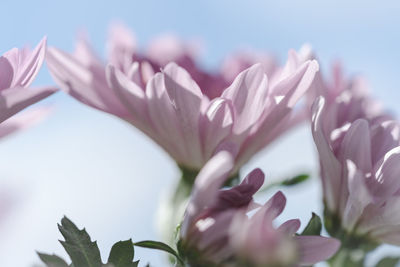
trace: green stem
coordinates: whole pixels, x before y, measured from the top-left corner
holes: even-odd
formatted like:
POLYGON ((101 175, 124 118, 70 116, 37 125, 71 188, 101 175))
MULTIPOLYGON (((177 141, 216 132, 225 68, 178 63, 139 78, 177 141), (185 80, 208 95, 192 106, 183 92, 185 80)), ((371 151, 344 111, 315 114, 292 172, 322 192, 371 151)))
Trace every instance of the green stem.
POLYGON ((351 267, 363 267, 364 265, 365 254, 366 254, 364 250, 358 249, 350 249, 343 247, 328 261, 329 266, 334 267, 344 267, 342 266, 351 267))

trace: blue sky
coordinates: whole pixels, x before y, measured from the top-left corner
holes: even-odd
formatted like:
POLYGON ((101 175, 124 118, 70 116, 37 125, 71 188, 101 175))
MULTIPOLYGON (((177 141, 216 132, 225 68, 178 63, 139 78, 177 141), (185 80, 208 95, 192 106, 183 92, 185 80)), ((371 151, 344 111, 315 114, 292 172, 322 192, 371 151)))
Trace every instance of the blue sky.
MULTIPOLYGON (((289 48, 298 48, 305 43, 311 43, 318 55, 325 70, 333 60, 340 59, 350 74, 364 73, 370 82, 373 94, 379 97, 388 109, 399 114, 400 54, 399 13, 400 5, 399 1, 261 1, 208 0, 204 1, 77 1, 19 1, 1 0, 0 5, 0 52, 26 44, 35 45, 44 35, 48 35, 48 44, 71 51, 78 31, 86 29, 96 50, 104 56, 107 29, 111 21, 122 21, 136 33, 139 43, 143 46, 157 34, 171 32, 188 39, 201 38, 205 46, 202 63, 212 69, 229 52, 239 47, 248 47, 275 52, 283 62, 289 48)), ((15 191, 18 199, 15 210, 0 228, 0 266, 29 266, 37 261, 33 250, 63 252, 56 239, 60 238, 55 223, 66 213, 81 226, 85 226, 99 242, 102 251, 107 252, 113 242, 129 238, 157 238, 154 224, 157 205, 178 174, 173 162, 155 145, 135 129, 110 116, 83 106, 61 92, 43 102, 54 107, 54 112, 43 124, 0 142, 0 183, 15 191), (16 250, 22 255, 16 257, 16 250)), ((280 177, 301 170, 313 170, 315 166, 315 155, 308 128, 303 127, 251 161, 245 168, 262 167, 269 177, 280 177)), ((318 182, 314 181, 302 187, 302 191, 289 191, 288 207, 283 217, 300 217, 304 225, 311 209, 320 210, 318 182)), ((163 266, 160 254, 140 250, 139 254, 146 260, 154 260, 154 266, 163 266)), ((44 66, 35 85, 53 84, 51 78, 44 66)))

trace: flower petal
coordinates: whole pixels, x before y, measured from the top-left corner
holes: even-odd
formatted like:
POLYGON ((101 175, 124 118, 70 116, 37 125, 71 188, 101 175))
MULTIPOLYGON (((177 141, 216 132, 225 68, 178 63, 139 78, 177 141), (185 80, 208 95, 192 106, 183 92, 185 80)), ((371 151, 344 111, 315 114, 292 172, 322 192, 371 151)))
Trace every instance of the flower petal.
POLYGON ((265 107, 268 95, 268 80, 266 75, 265 75, 261 64, 256 64, 242 72, 236 77, 231 86, 228 87, 222 94, 222 98, 230 99, 233 103, 235 114, 235 123, 233 128, 233 132, 238 135, 239 135, 247 131, 259 118, 263 112, 265 107))
POLYGON ((55 48, 49 47, 47 54, 47 62, 50 72, 55 80, 60 86, 64 90, 69 94, 80 101, 88 105, 98 109, 115 115, 124 118, 130 114, 114 93, 107 85, 106 75, 104 67, 97 65, 87 66, 76 58, 66 53, 55 48))
POLYGON ((345 208, 342 215, 342 225, 351 231, 357 222, 361 217, 365 208, 368 204, 372 203, 373 200, 370 194, 366 185, 365 176, 357 167, 351 160, 346 160, 346 166, 347 166, 346 170, 348 182, 348 188, 349 194, 345 208))
POLYGON ((299 247, 300 253, 300 265, 312 265, 321 261, 327 260, 335 254, 340 247, 340 243, 337 239, 318 236, 295 236, 294 238, 297 242, 299 247))
POLYGON ((57 91, 57 88, 53 87, 26 88, 22 87, 17 87, 0 91, 0 122, 4 121, 13 115, 24 109, 29 106, 47 97, 57 91))
POLYGON ((174 63, 169 63, 163 71, 164 76, 165 88, 175 110, 180 123, 180 128, 183 134, 183 142, 191 145, 187 152, 187 156, 191 159, 193 166, 186 166, 191 167, 199 168, 203 165, 202 156, 202 152, 200 142, 199 129, 200 111, 203 98, 202 92, 196 83, 190 76, 188 72, 174 63))
POLYGON ((238 185, 231 188, 227 190, 221 190, 218 195, 218 201, 213 208, 215 209, 222 210, 229 208, 233 208, 233 207, 237 208, 249 205, 253 199, 253 195, 257 192, 264 182, 264 173, 259 169, 255 169, 250 173, 249 173, 245 179, 238 185))
POLYGON ((339 162, 333 153, 329 144, 327 136, 325 134, 323 124, 325 118, 326 112, 324 109, 325 104, 325 100, 323 97, 319 97, 313 104, 312 113, 312 132, 315 143, 319 154, 319 158, 321 163, 321 174, 324 192, 324 196, 328 206, 329 210, 333 211, 338 208, 338 200, 341 194, 341 172, 342 168, 339 162))
POLYGON ((10 62, 13 67, 14 71, 14 76, 12 84, 13 88, 18 86, 22 87, 26 87, 30 86, 34 79, 37 75, 43 63, 45 57, 46 49, 46 37, 44 37, 32 52, 22 49, 13 49, 3 55, 10 60, 10 62))
POLYGON ((297 232, 300 227, 301 224, 299 219, 293 219, 289 220, 280 225, 277 230, 289 235, 293 235, 297 232))
POLYGON ((400 189, 400 181, 399 177, 400 173, 400 146, 397 146, 386 153, 384 157, 380 162, 382 163, 376 165, 380 167, 375 171, 374 181, 373 178, 369 179, 369 187, 371 191, 374 196, 382 198, 386 198, 390 197, 400 189))
POLYGON ((204 114, 201 115, 199 128, 203 151, 203 160, 205 161, 211 157, 220 143, 231 134, 233 122, 233 114, 232 107, 230 101, 221 98, 217 98, 210 102, 204 114))
MULTIPOLYGON (((367 120, 363 119, 358 119, 352 123, 350 127, 345 135, 341 145, 341 151, 339 157, 345 160, 351 160, 358 167, 356 168, 365 173, 369 173, 372 169, 371 148, 371 140, 369 126, 367 120)), ((345 162, 342 163, 345 164, 345 162)))
POLYGON ((28 110, 17 115, 11 117, 0 124, 0 138, 3 138, 18 131, 23 130, 32 126, 40 122, 50 113, 50 109, 42 107, 28 110))
POLYGON ((217 199, 218 192, 221 187, 227 178, 234 165, 233 157, 227 151, 221 151, 210 159, 202 169, 196 178, 192 193, 187 207, 181 229, 182 236, 185 236, 189 226, 200 211, 206 207, 211 206, 217 199))

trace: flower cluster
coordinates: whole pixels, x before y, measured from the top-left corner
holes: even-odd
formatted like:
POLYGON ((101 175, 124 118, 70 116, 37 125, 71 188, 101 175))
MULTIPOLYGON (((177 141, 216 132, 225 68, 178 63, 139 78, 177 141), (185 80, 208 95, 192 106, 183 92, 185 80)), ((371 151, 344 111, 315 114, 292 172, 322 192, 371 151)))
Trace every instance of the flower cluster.
MULTIPOLYGON (((168 35, 155 39, 144 50, 138 49, 134 35, 122 25, 115 25, 111 30, 108 44, 108 61, 104 62, 96 55, 85 38, 79 39, 74 53, 66 53, 55 47, 47 48, 44 38, 35 49, 12 49, 0 57, 0 138, 31 124, 46 114, 46 109, 35 109, 16 115, 20 111, 57 91, 54 87, 29 88, 45 59, 56 83, 65 92, 85 104, 119 118, 139 129, 166 151, 182 170, 183 177, 174 197, 172 209, 178 210, 181 205, 185 207, 184 215, 174 212, 181 222, 176 238, 175 249, 159 242, 147 241, 133 243, 133 245, 164 250, 176 257, 178 266, 210 266, 235 267, 305 266, 328 260, 334 266, 362 266, 366 253, 383 243, 400 245, 400 173, 400 123, 382 108, 381 104, 369 95, 365 81, 359 77, 345 79, 339 64, 333 67, 333 77, 330 81, 319 70, 319 65, 310 47, 305 47, 299 52, 289 50, 287 62, 281 67, 270 54, 250 51, 234 53, 228 56, 217 71, 207 71, 199 65, 196 45, 168 35), (264 184, 264 173, 259 169, 252 170, 239 184, 237 179, 240 168, 256 154, 300 122, 310 123, 313 137, 319 156, 324 206, 324 225, 330 237, 321 236, 321 221, 310 221, 308 227, 314 224, 315 231, 299 233, 300 219, 291 219, 277 226, 275 220, 283 211, 286 205, 286 197, 280 190, 263 204, 256 202, 254 196, 264 184), (360 256, 353 258, 356 249, 360 256)), ((65 217, 59 229, 67 241, 63 243, 75 267, 101 265, 100 252, 85 231, 81 231, 65 217)), ((108 265, 124 261, 131 266, 137 266, 138 262, 133 262, 132 241, 121 241, 112 248, 108 265), (118 250, 122 247, 131 254, 125 255, 118 250)), ((38 254, 48 266, 69 266, 62 259, 54 255, 38 254)))
MULTIPOLYGON (((111 50, 107 66, 101 62, 84 41, 80 41, 74 55, 67 54, 55 48, 50 48, 47 59, 51 73, 62 89, 79 100, 91 106, 121 118, 141 130, 167 151, 170 156, 183 168, 198 171, 218 150, 229 150, 235 154, 236 171, 257 152, 266 146, 294 124, 290 113, 297 102, 309 87, 319 67, 315 60, 299 60, 299 56, 293 50, 289 54, 289 58, 284 68, 266 67, 267 63, 253 65, 246 69, 240 70, 248 65, 241 59, 242 55, 230 60, 233 73, 240 71, 229 86, 223 77, 228 75, 216 75, 211 79, 211 75, 195 67, 194 60, 186 51, 183 44, 174 46, 169 50, 171 40, 167 40, 165 45, 157 44, 150 45, 153 56, 140 54, 135 50, 131 35, 122 38, 121 28, 112 37, 110 43, 111 50), (161 65, 167 58, 173 62, 161 65)), ((220 73, 229 72, 225 66, 220 73)))
POLYGON ((311 265, 331 257, 338 249, 340 242, 334 239, 317 236, 299 236, 295 235, 300 226, 300 221, 296 219, 286 221, 277 228, 273 227, 273 220, 284 210, 286 199, 282 192, 278 192, 263 205, 254 202, 253 196, 264 183, 264 174, 260 169, 256 169, 249 173, 240 184, 229 189, 220 189, 234 166, 234 160, 229 153, 222 151, 215 155, 203 168, 196 179, 192 194, 188 204, 181 228, 180 233, 181 242, 178 247, 183 251, 182 255, 190 255, 188 262, 194 266, 280 266, 311 265), (253 215, 249 216, 252 211, 256 211, 253 215))

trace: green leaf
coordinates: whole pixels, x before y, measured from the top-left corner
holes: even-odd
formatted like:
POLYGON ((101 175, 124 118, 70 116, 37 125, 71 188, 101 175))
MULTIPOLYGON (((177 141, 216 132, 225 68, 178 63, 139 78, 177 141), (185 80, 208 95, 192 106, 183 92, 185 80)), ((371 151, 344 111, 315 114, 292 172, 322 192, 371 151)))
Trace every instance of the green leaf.
POLYGON ((99 249, 96 242, 92 242, 88 234, 85 229, 81 230, 78 229, 75 224, 66 217, 61 220, 61 225, 58 225, 59 230, 65 239, 65 241, 60 241, 70 257, 74 266, 78 267, 98 267, 102 265, 99 249))
POLYGON ((138 262, 133 262, 134 256, 134 247, 131 239, 124 241, 120 241, 114 244, 111 250, 108 260, 108 264, 112 264, 115 267, 134 267, 138 265, 138 262))
POLYGON ((286 187, 297 185, 306 181, 310 178, 310 175, 306 174, 300 174, 293 177, 286 179, 282 181, 275 182, 267 185, 259 190, 258 193, 264 192, 270 190, 271 188, 283 186, 286 187))
POLYGON ((176 258, 183 266, 183 262, 176 251, 168 245, 162 242, 146 240, 147 241, 142 241, 134 243, 135 246, 153 249, 155 249, 167 252, 176 257, 176 258))
POLYGON ((322 223, 320 217, 314 213, 312 213, 312 216, 310 220, 305 228, 301 234, 302 235, 320 235, 322 228, 322 223))
POLYGON ((382 259, 376 264, 376 266, 374 267, 395 267, 400 260, 400 257, 387 257, 382 259))
POLYGON ((68 267, 68 265, 62 258, 58 256, 53 254, 53 255, 46 254, 37 252, 37 253, 39 257, 46 265, 46 267, 68 267))
POLYGON ((281 185, 286 186, 291 186, 296 185, 300 183, 304 182, 310 178, 310 175, 306 174, 301 174, 296 176, 295 176, 291 178, 287 179, 282 182, 281 181, 281 185))

